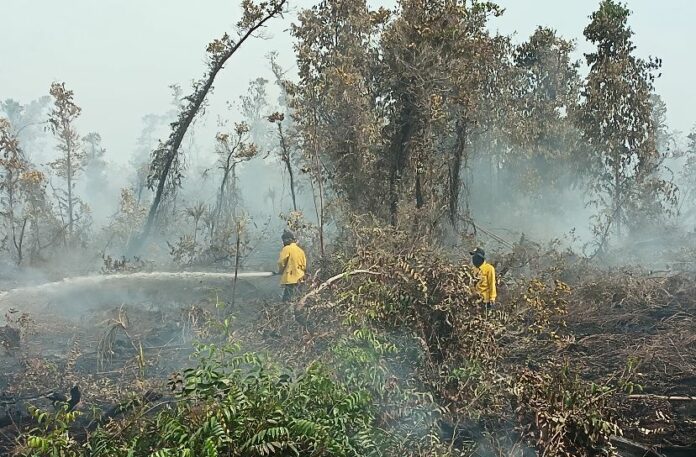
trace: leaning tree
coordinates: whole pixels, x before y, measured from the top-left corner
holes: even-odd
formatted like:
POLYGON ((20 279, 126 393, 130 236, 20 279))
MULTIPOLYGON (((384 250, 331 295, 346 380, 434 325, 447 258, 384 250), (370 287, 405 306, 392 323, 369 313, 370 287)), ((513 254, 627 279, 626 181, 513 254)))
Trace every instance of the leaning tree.
POLYGON ((239 50, 241 46, 270 20, 277 16, 281 16, 288 0, 272 0, 256 3, 251 0, 243 0, 243 16, 237 24, 237 37, 233 38, 226 33, 219 39, 214 40, 207 46, 208 68, 204 76, 193 84, 193 92, 185 97, 177 118, 171 125, 172 129, 167 140, 161 141, 152 154, 147 186, 155 192, 141 236, 138 241, 140 245, 147 239, 157 218, 163 199, 168 196, 172 196, 180 185, 183 177, 181 163, 181 144, 189 128, 204 105, 207 96, 211 91, 216 77, 230 58, 239 50))

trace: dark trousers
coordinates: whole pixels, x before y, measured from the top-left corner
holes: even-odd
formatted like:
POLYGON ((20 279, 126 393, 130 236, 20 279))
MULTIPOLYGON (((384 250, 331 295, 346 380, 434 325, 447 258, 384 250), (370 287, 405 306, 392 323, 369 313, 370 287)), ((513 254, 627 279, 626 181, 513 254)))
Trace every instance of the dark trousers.
POLYGON ((287 303, 293 301, 297 293, 298 285, 299 284, 285 284, 284 287, 283 297, 282 299, 284 303, 287 303))

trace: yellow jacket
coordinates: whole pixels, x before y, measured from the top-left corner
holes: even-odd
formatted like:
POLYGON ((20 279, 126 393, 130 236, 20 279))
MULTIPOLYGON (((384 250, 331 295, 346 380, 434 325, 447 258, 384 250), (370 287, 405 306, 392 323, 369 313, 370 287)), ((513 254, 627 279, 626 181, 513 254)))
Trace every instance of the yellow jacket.
POLYGON ((479 274, 480 276, 477 285, 477 289, 486 302, 494 302, 497 298, 495 268, 492 265, 484 261, 484 262, 478 269, 479 274))
POLYGON ((281 284, 285 285, 290 284, 297 284, 304 277, 306 270, 306 257, 304 251, 294 242, 283 247, 281 251, 278 263, 279 271, 281 274, 281 284))

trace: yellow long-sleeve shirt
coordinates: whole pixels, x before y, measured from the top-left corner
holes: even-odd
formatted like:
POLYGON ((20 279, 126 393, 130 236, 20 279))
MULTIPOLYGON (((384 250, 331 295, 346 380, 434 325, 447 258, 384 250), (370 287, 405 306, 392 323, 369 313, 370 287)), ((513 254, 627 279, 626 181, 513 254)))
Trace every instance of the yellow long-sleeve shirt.
POLYGON ((495 268, 490 264, 484 261, 484 263, 478 268, 479 274, 479 279, 477 286, 478 291, 486 302, 494 302, 497 296, 495 268))
POLYGON ((279 271, 281 274, 281 284, 285 285, 292 284, 296 284, 304 277, 306 270, 306 257, 304 251, 294 242, 283 247, 281 251, 278 263, 279 271))

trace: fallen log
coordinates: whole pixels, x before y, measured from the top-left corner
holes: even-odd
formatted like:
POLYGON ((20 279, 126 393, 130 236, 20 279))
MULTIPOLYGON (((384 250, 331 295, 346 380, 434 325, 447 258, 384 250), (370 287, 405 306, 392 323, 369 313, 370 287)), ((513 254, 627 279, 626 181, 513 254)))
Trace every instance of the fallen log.
POLYGON ((141 406, 162 399, 163 395, 160 393, 148 390, 140 399, 135 399, 123 401, 116 404, 109 408, 101 415, 99 419, 90 423, 87 428, 91 430, 101 425, 141 406))
POLYGON ((661 445, 650 447, 622 437, 616 436, 610 438, 611 443, 616 447, 622 457, 692 457, 696 456, 696 447, 679 446, 669 445, 671 446, 661 445))
POLYGON ((26 402, 44 398, 50 400, 56 409, 63 407, 63 405, 67 405, 67 411, 72 411, 78 405, 81 400, 81 392, 78 385, 74 385, 71 389, 69 399, 66 395, 56 391, 52 391, 32 396, 15 398, 10 401, 4 398, 2 403, 5 405, 16 405, 13 412, 5 410, 5 413, 0 415, 0 428, 19 423, 29 422, 33 419, 26 407, 26 402))
POLYGON ((667 446, 660 446, 659 448, 662 453, 667 457, 692 457, 696 456, 696 447, 667 446))
POLYGON ((667 456, 651 448, 636 442, 627 439, 623 437, 616 436, 612 436, 609 441, 615 446, 622 456, 627 457, 667 457, 667 456))
MULTIPOLYGON (((65 395, 56 391, 52 391, 32 396, 14 398, 11 403, 8 399, 4 400, 5 405, 13 404, 16 407, 11 412, 6 410, 4 414, 0 414, 0 428, 17 424, 29 423, 33 421, 32 417, 25 406, 25 402, 44 398, 50 400, 55 408, 59 408, 67 404, 67 411, 72 411, 81 400, 81 392, 79 386, 76 385, 71 388, 69 398, 65 395)), ((86 424, 82 421, 82 425, 87 430, 93 431, 93 430, 109 421, 129 412, 141 406, 157 401, 161 400, 165 397, 160 393, 153 391, 147 391, 142 397, 119 402, 107 408, 98 419, 92 420, 86 424)))
POLYGON ((0 429, 6 427, 15 423, 15 415, 9 414, 3 414, 5 415, 0 415, 0 429))
POLYGON ((649 394, 634 394, 627 397, 632 400, 645 399, 655 399, 671 401, 696 401, 696 397, 686 395, 680 396, 669 396, 649 394))

